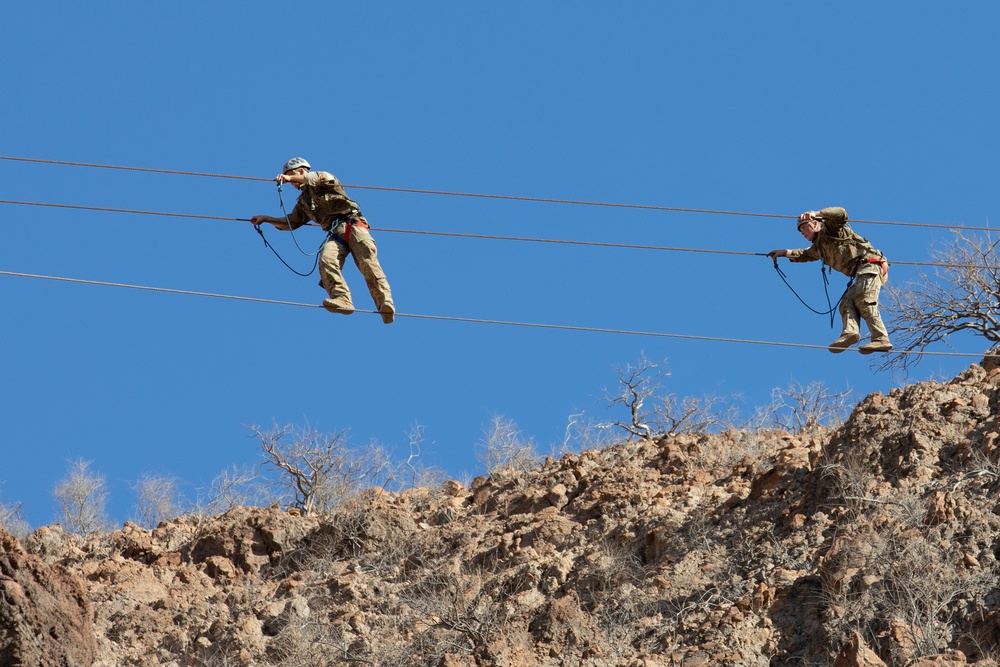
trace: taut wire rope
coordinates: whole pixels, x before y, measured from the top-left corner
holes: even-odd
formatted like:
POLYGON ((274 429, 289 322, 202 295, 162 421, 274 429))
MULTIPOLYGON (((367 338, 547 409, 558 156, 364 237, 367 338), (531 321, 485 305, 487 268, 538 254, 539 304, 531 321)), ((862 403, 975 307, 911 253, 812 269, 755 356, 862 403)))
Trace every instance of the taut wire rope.
MULTIPOLYGON (((344 188, 349 188, 406 193, 547 203, 660 211, 784 219, 794 219, 799 215, 779 214, 715 209, 666 206, 581 200, 439 190, 343 183, 344 188)), ((22 162, 155 173, 253 181, 273 181, 273 178, 256 177, 215 173, 81 162, 0 155, 0 160, 22 162)), ((997 231, 991 228, 948 224, 856 219, 850 222, 870 224, 950 229, 970 231, 997 231)))
MULTIPOLYGON (((688 248, 655 245, 540 238, 506 235, 499 235, 372 227, 373 231, 393 233, 487 240, 496 240, 614 248, 745 256, 768 256, 764 253, 732 250, 688 248)), ((169 212, 69 204, 4 199, 0 199, 0 204, 17 205, 127 214, 207 220, 249 222, 250 218, 169 212)), ((929 266, 947 268, 962 268, 985 269, 990 266, 934 262, 893 260, 890 265, 929 266)))
MULTIPOLYGON (((475 318, 397 312, 396 317, 442 321, 475 323, 499 326, 505 326, 626 335, 771 346, 826 350, 828 346, 808 344, 733 338, 607 328, 475 318)), ((123 288, 154 292, 195 296, 299 307, 323 308, 319 305, 280 300, 139 285, 0 270, 0 275, 90 285, 123 288)), ((982 353, 940 352, 928 351, 901 351, 892 351, 893 354, 909 355, 963 357, 983 357, 982 353)), ((356 310, 360 313, 380 314, 373 310, 356 310)))

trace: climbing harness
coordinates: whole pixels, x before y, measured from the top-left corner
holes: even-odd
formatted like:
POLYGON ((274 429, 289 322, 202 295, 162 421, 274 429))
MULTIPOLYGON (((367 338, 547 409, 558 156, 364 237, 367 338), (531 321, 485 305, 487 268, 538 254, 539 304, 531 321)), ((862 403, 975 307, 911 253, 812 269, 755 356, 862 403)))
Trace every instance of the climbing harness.
POLYGON ((836 304, 831 305, 828 287, 829 281, 827 274, 825 262, 821 263, 821 270, 826 298, 828 305, 828 311, 822 311, 815 309, 805 302, 789 283, 784 273, 780 268, 778 264, 777 257, 773 257, 774 268, 783 281, 801 303, 814 313, 821 315, 830 315, 831 328, 834 328, 835 313, 854 282, 854 275, 850 276, 846 287, 836 304))
POLYGON ((332 241, 349 250, 349 242, 353 227, 358 226, 366 230, 370 229, 366 220, 356 208, 347 215, 350 217, 337 218, 332 221, 330 229, 326 231, 326 238, 315 252, 307 252, 298 244, 283 201, 282 190, 282 185, 279 181, 277 185, 279 201, 285 222, 300 253, 314 258, 313 267, 308 273, 302 273, 289 265, 266 239, 260 225, 255 225, 255 229, 261 237, 266 247, 290 270, 297 275, 306 277, 312 274, 317 268, 319 255, 323 245, 327 241, 332 241), (343 239, 332 231, 341 223, 345 223, 345 231, 343 239))

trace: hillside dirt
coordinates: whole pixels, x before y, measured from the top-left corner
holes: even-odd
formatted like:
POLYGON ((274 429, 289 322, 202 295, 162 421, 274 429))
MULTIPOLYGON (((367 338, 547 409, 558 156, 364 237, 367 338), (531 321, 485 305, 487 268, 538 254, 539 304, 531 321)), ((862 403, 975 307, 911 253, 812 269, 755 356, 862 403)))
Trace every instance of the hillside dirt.
POLYGON ((350 665, 454 667, 828 666, 865 667, 995 666, 1000 655, 1000 508, 997 493, 1000 482, 1000 371, 985 360, 946 382, 923 382, 865 398, 841 427, 793 434, 776 431, 671 436, 551 458, 530 472, 501 471, 489 478, 397 493, 369 489, 326 517, 305 516, 278 508, 238 508, 214 517, 185 516, 149 531, 132 524, 85 540, 68 536, 57 525, 39 528, 21 543, 0 532, 0 665, 225 667, 350 665))

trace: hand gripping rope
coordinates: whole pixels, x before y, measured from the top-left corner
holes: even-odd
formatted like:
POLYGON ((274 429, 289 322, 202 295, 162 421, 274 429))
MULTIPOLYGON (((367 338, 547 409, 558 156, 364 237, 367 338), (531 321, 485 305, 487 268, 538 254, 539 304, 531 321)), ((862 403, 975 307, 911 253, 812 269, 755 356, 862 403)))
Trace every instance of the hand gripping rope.
MULTIPOLYGON (((262 230, 260 225, 254 225, 255 229, 261 237, 266 247, 290 270, 297 275, 307 277, 316 271, 318 263, 319 249, 313 253, 309 253, 303 250, 295 238, 282 197, 282 186, 280 182, 277 185, 280 206, 296 247, 303 255, 315 257, 311 270, 307 273, 303 273, 290 266, 273 247, 267 240, 262 230)), ((323 246, 321 242, 320 248, 323 246)))
POLYGON ((824 289, 829 310, 825 311, 817 310, 813 308, 803 300, 789 283, 784 273, 780 268, 776 256, 773 259, 775 269, 783 281, 801 303, 814 313, 821 315, 830 315, 831 328, 834 328, 835 317, 834 313, 839 307, 841 302, 853 283, 854 277, 850 277, 846 287, 836 304, 831 305, 829 292, 828 290, 829 280, 826 271, 826 267, 825 263, 821 263, 821 271, 823 279, 824 289))

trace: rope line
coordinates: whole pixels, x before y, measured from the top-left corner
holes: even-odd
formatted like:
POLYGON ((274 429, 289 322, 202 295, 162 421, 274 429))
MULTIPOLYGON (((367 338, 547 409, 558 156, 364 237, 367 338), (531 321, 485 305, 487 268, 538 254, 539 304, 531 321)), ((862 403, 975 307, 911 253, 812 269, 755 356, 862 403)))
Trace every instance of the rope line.
MULTIPOLYGON (((343 187, 367 190, 449 196, 588 206, 660 211, 783 219, 796 219, 795 215, 713 209, 651 205, 523 196, 384 186, 344 183, 343 187)), ((9 156, 0 156, 0 160, 118 170, 254 181, 273 181, 269 178, 213 173, 140 167, 9 156)), ((964 230, 969 231, 998 231, 993 228, 933 223, 855 219, 850 222, 869 224, 964 230)))
MULTIPOLYGON (((716 249, 705 249, 652 245, 558 239, 516 236, 466 233, 372 227, 374 231, 392 233, 488 240, 495 240, 630 249, 727 255, 738 256, 766 256, 766 253, 716 249)), ((0 199, 0 204, 17 205, 140 215, 224 221, 250 222, 250 218, 168 212, 105 207, 0 199)), ((900 260, 890 262, 891 265, 930 266, 948 268, 962 268, 983 269, 994 268, 984 265, 974 265, 900 260)))
MULTIPOLYGON (((783 342, 646 331, 582 326, 462 317, 396 312, 395 317, 453 322, 461 322, 529 328, 665 338, 713 342, 721 342, 779 347, 788 347, 808 349, 828 349, 825 345, 783 342)), ((0 275, 99 286, 114 287, 154 292, 215 298, 309 308, 323 308, 319 305, 289 301, 149 286, 18 272, 0 270, 0 275)), ((982 353, 940 352, 928 351, 901 351, 892 354, 909 355, 963 357, 983 357, 982 353)), ((378 311, 358 309, 356 312, 378 315, 378 311)))

